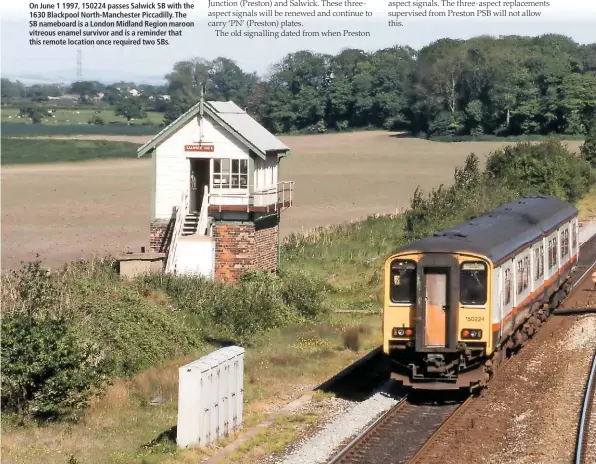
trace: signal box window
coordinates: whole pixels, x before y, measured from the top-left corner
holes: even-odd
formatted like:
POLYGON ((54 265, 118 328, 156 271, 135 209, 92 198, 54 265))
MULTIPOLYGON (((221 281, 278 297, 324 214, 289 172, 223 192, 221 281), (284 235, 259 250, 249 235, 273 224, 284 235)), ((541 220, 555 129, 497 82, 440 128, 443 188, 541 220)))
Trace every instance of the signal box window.
POLYGON ((390 299, 393 303, 408 304, 415 304, 416 298, 416 262, 405 260, 396 260, 391 265, 390 299))
POLYGON ((479 262, 471 262, 462 264, 460 274, 460 303, 464 305, 482 305, 486 303, 487 299, 487 275, 486 264, 479 262))
POLYGON ((244 189, 248 188, 248 164, 247 160, 229 159, 214 159, 213 164, 213 189, 226 189, 230 188, 237 189, 244 189))

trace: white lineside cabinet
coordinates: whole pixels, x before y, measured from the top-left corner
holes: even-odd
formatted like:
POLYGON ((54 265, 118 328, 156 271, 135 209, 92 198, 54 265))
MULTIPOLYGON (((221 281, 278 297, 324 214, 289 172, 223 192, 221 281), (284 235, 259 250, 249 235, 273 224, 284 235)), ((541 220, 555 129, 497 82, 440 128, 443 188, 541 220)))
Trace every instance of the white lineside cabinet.
POLYGON ((232 346, 221 349, 179 368, 179 385, 177 439, 178 446, 183 448, 190 447, 201 447, 210 444, 236 430, 242 426, 244 360, 245 349, 237 346, 232 346))

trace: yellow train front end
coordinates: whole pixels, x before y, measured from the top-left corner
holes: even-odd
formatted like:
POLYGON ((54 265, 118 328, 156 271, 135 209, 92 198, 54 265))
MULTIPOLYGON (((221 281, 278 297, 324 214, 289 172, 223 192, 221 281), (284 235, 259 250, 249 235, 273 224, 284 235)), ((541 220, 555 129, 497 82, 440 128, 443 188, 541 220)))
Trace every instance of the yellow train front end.
POLYGON ((386 260, 384 281, 383 350, 391 359, 392 377, 408 387, 424 390, 445 390, 472 389, 484 385, 488 379, 487 362, 492 351, 491 310, 492 280, 492 263, 485 257, 473 254, 404 252, 391 256, 386 260))

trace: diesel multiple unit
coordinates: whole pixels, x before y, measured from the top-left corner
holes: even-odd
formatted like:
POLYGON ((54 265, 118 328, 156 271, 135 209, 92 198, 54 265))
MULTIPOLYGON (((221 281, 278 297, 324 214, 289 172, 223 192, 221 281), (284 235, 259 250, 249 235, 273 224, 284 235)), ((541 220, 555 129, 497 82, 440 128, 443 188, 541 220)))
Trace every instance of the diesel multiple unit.
POLYGON ((574 206, 550 196, 528 196, 501 206, 490 213, 409 244, 391 255, 385 262, 385 297, 383 321, 384 351, 392 361, 392 377, 415 389, 472 389, 484 385, 508 351, 519 347, 547 317, 549 312, 566 294, 566 283, 578 259, 578 211, 574 206))

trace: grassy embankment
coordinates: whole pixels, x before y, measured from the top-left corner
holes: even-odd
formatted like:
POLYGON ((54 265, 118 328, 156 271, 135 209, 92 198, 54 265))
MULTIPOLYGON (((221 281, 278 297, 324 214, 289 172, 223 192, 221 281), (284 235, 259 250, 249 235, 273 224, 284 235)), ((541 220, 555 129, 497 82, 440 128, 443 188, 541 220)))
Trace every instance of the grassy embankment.
MULTIPOLYGON (((410 210, 401 216, 370 218, 366 221, 319 230, 307 236, 292 236, 282 248, 284 275, 271 281, 259 275, 247 282, 226 287, 191 279, 152 277, 129 282, 120 280, 107 262, 74 266, 48 280, 35 271, 26 275, 20 286, 3 285, 3 314, 21 314, 34 307, 37 314, 58 308, 66 313, 68 324, 82 341, 95 341, 107 363, 104 367, 115 380, 104 395, 92 400, 79 416, 79 423, 61 422, 42 427, 25 418, 19 427, 17 414, 7 415, 3 425, 3 456, 6 462, 66 462, 72 454, 77 462, 192 462, 209 451, 177 451, 170 432, 176 421, 177 365, 216 348, 215 340, 231 339, 247 344, 245 426, 256 424, 277 407, 312 387, 380 342, 380 317, 332 313, 330 309, 346 307, 380 309, 382 265, 386 255, 403 243, 481 213, 528 190, 553 193, 574 202, 583 197, 592 181, 585 163, 556 145, 545 144, 535 149, 523 144, 518 150, 501 151, 489 158, 490 177, 480 171, 474 156, 455 174, 454 185, 427 197, 415 194, 410 210), (526 171, 539 158, 547 171, 554 166, 567 166, 559 176, 546 178, 526 171), (150 400, 159 393, 168 399, 163 406, 150 406, 150 400), (348 343, 358 331, 360 347, 348 343), (60 284, 58 292, 51 282, 60 284)), ((317 409, 283 418, 242 446, 231 462, 242 462, 280 450, 307 426, 317 422, 317 409)), ((19 325, 6 332, 3 318, 3 373, 15 372, 15 378, 24 378, 15 359, 5 352, 8 341, 24 337, 19 325)), ((42 318, 24 316, 16 320, 32 322, 36 330, 47 330, 42 318)), ((39 394, 52 407, 57 400, 40 385, 39 394)), ((89 369, 82 378, 93 377, 98 369, 89 369)), ((28 418, 36 411, 27 409, 28 418)))

